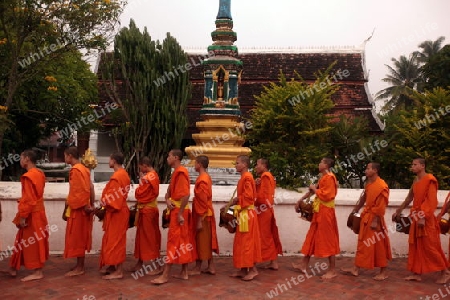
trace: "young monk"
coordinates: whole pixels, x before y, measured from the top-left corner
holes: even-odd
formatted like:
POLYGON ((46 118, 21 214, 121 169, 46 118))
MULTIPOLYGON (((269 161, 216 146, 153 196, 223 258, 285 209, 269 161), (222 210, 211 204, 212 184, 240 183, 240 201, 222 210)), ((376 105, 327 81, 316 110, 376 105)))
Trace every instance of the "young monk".
POLYGON ((248 171, 250 164, 250 157, 243 155, 237 157, 235 166, 237 171, 241 174, 237 187, 237 196, 234 200, 233 204, 235 205, 234 210, 235 215, 238 221, 238 226, 235 235, 233 246, 233 261, 234 267, 240 269, 231 275, 231 277, 240 277, 245 281, 253 280, 258 274, 255 264, 262 261, 261 254, 261 250, 260 235, 257 216, 254 205, 256 197, 256 186, 252 174, 248 171))
POLYGON ((37 154, 32 150, 24 150, 20 157, 20 166, 28 171, 21 177, 22 195, 18 202, 18 211, 13 222, 19 229, 16 236, 13 253, 9 263, 10 268, 9 272, 11 276, 15 277, 22 264, 28 269, 34 270, 33 273, 21 279, 21 281, 25 281, 38 280, 44 277, 42 270, 46 261, 49 257, 49 243, 48 239, 49 235, 48 226, 43 197, 45 182, 45 176, 43 172, 36 168, 37 154))
POLYGON ((129 209, 126 202, 130 186, 130 178, 127 172, 122 166, 124 159, 123 153, 115 153, 110 156, 109 167, 115 170, 109 181, 104 188, 100 202, 106 211, 103 223, 103 227, 104 233, 102 241, 100 261, 100 269, 104 266, 109 266, 105 272, 105 275, 101 277, 106 280, 115 279, 119 279, 123 278, 123 263, 126 257, 126 234, 129 223, 129 209))
POLYGON ((282 248, 276 223, 273 206, 274 206, 274 197, 276 185, 275 180, 271 173, 269 171, 269 161, 264 158, 259 158, 257 162, 255 170, 260 177, 256 179, 256 188, 257 192, 255 206, 258 213, 258 221, 260 234, 262 261, 269 261, 269 264, 265 268, 267 269, 278 270, 278 264, 277 260, 278 254, 282 254, 282 248))
POLYGON ((162 275, 150 282, 156 284, 163 284, 168 282, 171 268, 173 264, 182 264, 181 274, 172 277, 188 280, 188 272, 187 268, 189 263, 195 260, 195 255, 193 252, 193 244, 190 233, 191 213, 188 203, 190 195, 190 184, 189 175, 187 169, 181 165, 181 160, 183 156, 182 151, 178 149, 174 149, 169 152, 167 159, 168 165, 174 169, 166 195, 165 195, 167 207, 170 212, 170 221, 168 230, 167 247, 167 256, 164 260, 166 263, 162 275))
POLYGON ((367 165, 365 172, 367 180, 364 193, 361 200, 357 204, 353 210, 353 213, 357 213, 365 203, 364 209, 361 215, 361 221, 354 267, 340 269, 344 272, 355 276, 359 276, 359 268, 372 269, 376 267, 380 267, 380 272, 372 278, 375 280, 380 281, 387 279, 386 269, 388 261, 392 259, 389 236, 384 217, 389 198, 389 189, 387 184, 379 177, 380 163, 372 162, 367 165))
POLYGON ((203 259, 208 261, 208 268, 202 272, 209 274, 214 275, 216 272, 213 260, 213 250, 217 255, 219 253, 214 212, 212 204, 212 181, 206 170, 209 164, 209 160, 207 156, 201 155, 196 157, 195 162, 195 169, 199 174, 196 180, 194 191, 194 196, 192 206, 192 231, 195 242, 195 254, 197 255, 195 268, 189 271, 189 275, 199 275, 202 271, 201 267, 203 259))
POLYGON ((65 163, 72 165, 69 175, 69 193, 67 197, 67 207, 65 215, 67 222, 65 240, 64 258, 77 258, 77 264, 64 276, 76 276, 84 274, 85 252, 91 250, 92 242, 93 213, 94 190, 93 185, 90 179, 90 170, 80 163, 79 159, 79 155, 77 147, 69 147, 64 152, 65 163))
POLYGON ((302 260, 299 264, 293 264, 294 268, 306 273, 306 269, 309 264, 310 259, 313 254, 316 257, 328 257, 329 261, 329 266, 327 272, 320 279, 331 279, 337 276, 335 268, 335 255, 340 253, 338 228, 335 213, 335 205, 334 200, 337 193, 338 186, 336 178, 334 174, 329 170, 334 166, 334 160, 330 158, 323 158, 319 164, 319 171, 322 175, 317 186, 313 184, 309 185, 309 190, 297 203, 295 207, 297 212, 300 202, 314 194, 316 195, 313 206, 314 212, 310 227, 301 251, 304 256, 302 260))
POLYGON ((450 277, 446 275, 447 263, 441 244, 440 237, 440 232, 437 220, 434 214, 438 203, 437 197, 438 183, 436 179, 432 174, 426 173, 426 163, 424 158, 417 158, 412 161, 411 171, 417 176, 406 199, 396 211, 393 216, 393 220, 412 202, 412 206, 410 212, 410 220, 411 222, 409 236, 408 266, 407 267, 413 274, 406 277, 405 280, 417 281, 421 281, 421 274, 439 271, 442 273, 437 281, 438 284, 445 284, 450 277))
MULTIPOLYGON (((139 186, 135 191, 135 195, 137 202, 137 209, 135 222, 136 228, 136 234, 134 255, 138 260, 135 266, 132 270, 134 272, 142 268, 144 261, 152 261, 160 257, 161 239, 161 234, 159 226, 159 212, 157 204, 157 198, 159 194, 159 187, 160 181, 157 172, 154 170, 149 157, 142 157, 139 162, 139 169, 141 173, 141 177, 139 182, 139 186)), ((161 267, 153 262, 152 265, 156 267, 147 274, 151 275, 159 275, 162 271, 161 267)))

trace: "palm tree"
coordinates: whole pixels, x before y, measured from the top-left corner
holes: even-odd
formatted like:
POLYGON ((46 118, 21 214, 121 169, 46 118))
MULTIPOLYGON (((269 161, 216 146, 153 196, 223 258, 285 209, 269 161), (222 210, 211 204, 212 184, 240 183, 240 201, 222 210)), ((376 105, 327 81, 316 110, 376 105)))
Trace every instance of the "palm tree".
POLYGON ((410 109, 413 105, 413 101, 410 96, 413 90, 417 90, 418 85, 421 81, 421 75, 419 62, 417 58, 418 54, 417 52, 411 54, 407 57, 403 55, 398 60, 394 58, 391 59, 393 63, 393 67, 386 65, 388 69, 388 73, 386 77, 381 80, 391 85, 389 87, 380 91, 376 95, 375 100, 386 100, 386 101, 382 109, 383 112, 388 112, 392 110, 395 112, 402 109, 410 109))
POLYGON ((444 42, 445 38, 446 37, 442 36, 435 41, 427 40, 418 45, 418 47, 422 49, 420 52, 417 52, 417 55, 419 62, 424 63, 428 62, 430 58, 439 52, 442 48, 442 43, 444 42))

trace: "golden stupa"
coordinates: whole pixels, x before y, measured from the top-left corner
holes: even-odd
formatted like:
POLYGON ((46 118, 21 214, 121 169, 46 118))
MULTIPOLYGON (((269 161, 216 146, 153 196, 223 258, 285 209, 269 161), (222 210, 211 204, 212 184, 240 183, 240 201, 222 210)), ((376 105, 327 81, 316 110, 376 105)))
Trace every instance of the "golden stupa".
POLYGON ((238 99, 238 90, 243 64, 238 58, 238 50, 234 43, 237 39, 236 34, 232 29, 233 25, 230 8, 230 0, 220 0, 219 11, 216 20, 216 30, 211 33, 214 44, 208 47, 209 57, 202 62, 204 70, 205 87, 203 104, 200 113, 202 121, 197 122, 196 126, 200 132, 192 135, 197 145, 188 147, 185 150, 191 160, 191 166, 197 155, 206 155, 209 159, 209 166, 215 168, 233 168, 237 155, 248 155, 251 151, 248 147, 242 147, 244 140, 243 135, 245 127, 240 121, 241 114, 238 99))

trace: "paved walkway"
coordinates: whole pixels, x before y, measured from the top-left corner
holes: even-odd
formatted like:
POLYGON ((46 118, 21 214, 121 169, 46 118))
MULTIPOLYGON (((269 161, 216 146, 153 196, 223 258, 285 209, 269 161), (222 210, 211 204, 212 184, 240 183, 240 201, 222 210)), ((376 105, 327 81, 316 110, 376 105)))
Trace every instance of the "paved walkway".
MULTIPOLYGON (((218 274, 192 276, 186 281, 173 278, 166 284, 157 287, 149 282, 154 276, 145 276, 135 280, 128 272, 124 279, 107 281, 102 279, 97 269, 98 263, 98 255, 89 255, 86 259, 86 274, 73 278, 65 278, 64 273, 74 264, 74 260, 65 260, 59 255, 52 255, 44 270, 45 278, 39 281, 21 283, 20 278, 28 274, 28 270, 21 270, 16 278, 11 278, 4 274, 0 275, 0 299, 18 299, 22 300, 55 299, 73 300, 78 299, 90 300, 97 299, 120 300, 149 299, 194 299, 198 300, 209 299, 354 299, 442 299, 446 297, 450 298, 450 284, 440 285, 433 283, 438 277, 437 273, 427 274, 423 276, 422 282, 408 282, 402 279, 407 275, 405 258, 396 258, 389 266, 389 278, 381 283, 370 278, 377 272, 373 270, 363 271, 358 278, 341 274, 337 277, 329 281, 321 280, 318 275, 312 276, 312 270, 307 279, 291 267, 292 262, 298 261, 299 257, 283 257, 279 259, 280 267, 278 271, 260 269, 259 275, 252 282, 245 282, 239 279, 229 277, 233 270, 231 257, 221 257, 216 259, 218 274)), ((345 257, 337 257, 337 267, 352 266, 353 258, 345 257)), ((132 266, 135 262, 132 257, 128 255, 125 267, 132 266)), ((7 261, 0 261, 0 269, 7 269, 7 261)), ((311 264, 327 262, 325 260, 319 260, 312 259, 311 264)), ((179 272, 180 266, 173 266, 172 274, 179 272)))

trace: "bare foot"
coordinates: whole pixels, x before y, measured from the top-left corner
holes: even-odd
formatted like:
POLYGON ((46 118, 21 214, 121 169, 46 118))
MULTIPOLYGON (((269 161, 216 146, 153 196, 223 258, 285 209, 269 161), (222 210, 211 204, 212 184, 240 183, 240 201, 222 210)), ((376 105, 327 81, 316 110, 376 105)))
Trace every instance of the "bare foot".
POLYGON ((17 270, 12 268, 11 268, 7 270, 2 270, 0 271, 3 275, 4 274, 8 275, 12 277, 16 277, 17 275, 17 270))
POLYGON ((445 273, 435 282, 438 284, 443 284, 448 283, 446 282, 450 279, 450 275, 448 275, 445 273))
POLYGON ((193 269, 188 271, 188 275, 199 275, 201 274, 201 270, 196 268, 193 269))
POLYGON ((127 272, 133 272, 131 273, 138 271, 142 269, 142 265, 138 266, 137 264, 136 266, 129 268, 126 269, 127 272))
POLYGON ((163 284, 168 282, 168 279, 167 278, 163 276, 159 276, 158 278, 151 280, 151 283, 158 285, 163 284))
POLYGON ((292 267, 297 270, 301 272, 306 274, 306 268, 303 263, 297 263, 299 264, 292 263, 292 267))
POLYGON ((74 269, 70 271, 65 274, 66 277, 70 277, 82 275, 85 273, 83 269, 74 269))
POLYGON ((188 280, 188 275, 186 272, 185 274, 181 273, 180 274, 174 275, 171 276, 174 278, 185 280, 188 280))
POLYGON ((31 281, 36 280, 42 279, 44 277, 42 273, 42 272, 38 273, 34 273, 23 278, 20 280, 23 282, 31 281))
POLYGON ((241 271, 236 271, 232 274, 228 276, 236 278, 241 278, 246 276, 246 273, 244 271, 240 270, 241 271))
POLYGON ((372 277, 372 278, 377 281, 382 281, 388 278, 388 275, 384 274, 378 274, 372 277))
POLYGON ((202 273, 205 273, 210 275, 214 275, 216 274, 216 270, 212 268, 208 268, 204 270, 202 270, 202 273))
POLYGON ((123 273, 121 272, 115 272, 111 273, 112 274, 102 276, 102 279, 106 280, 121 279, 123 278, 123 273))
MULTIPOLYGON (((356 277, 357 276, 359 275, 358 269, 355 267, 349 267, 347 268, 341 268, 341 270, 344 274, 348 275, 352 275, 356 277)), ((380 275, 379 273, 377 276, 380 275)))
POLYGON ((114 273, 116 271, 115 266, 108 266, 106 269, 100 270, 100 272, 102 275, 106 275, 114 273))
POLYGON ((147 275, 153 276, 156 275, 161 275, 163 273, 163 269, 161 267, 160 269, 156 269, 152 271, 147 273, 147 275))
POLYGON ((269 264, 263 267, 264 269, 277 270, 278 270, 279 267, 277 262, 273 261, 272 260, 269 264))
POLYGON ((253 270, 253 269, 249 271, 242 279, 242 280, 246 281, 250 281, 254 279, 258 274, 258 272, 253 270))
POLYGON ((327 272, 322 276, 319 278, 326 280, 331 279, 335 277, 337 277, 337 273, 334 269, 333 271, 329 271, 327 272))
POLYGON ((410 275, 404 278, 405 280, 410 281, 416 281, 420 282, 421 280, 421 276, 418 274, 412 274, 414 275, 410 275))

